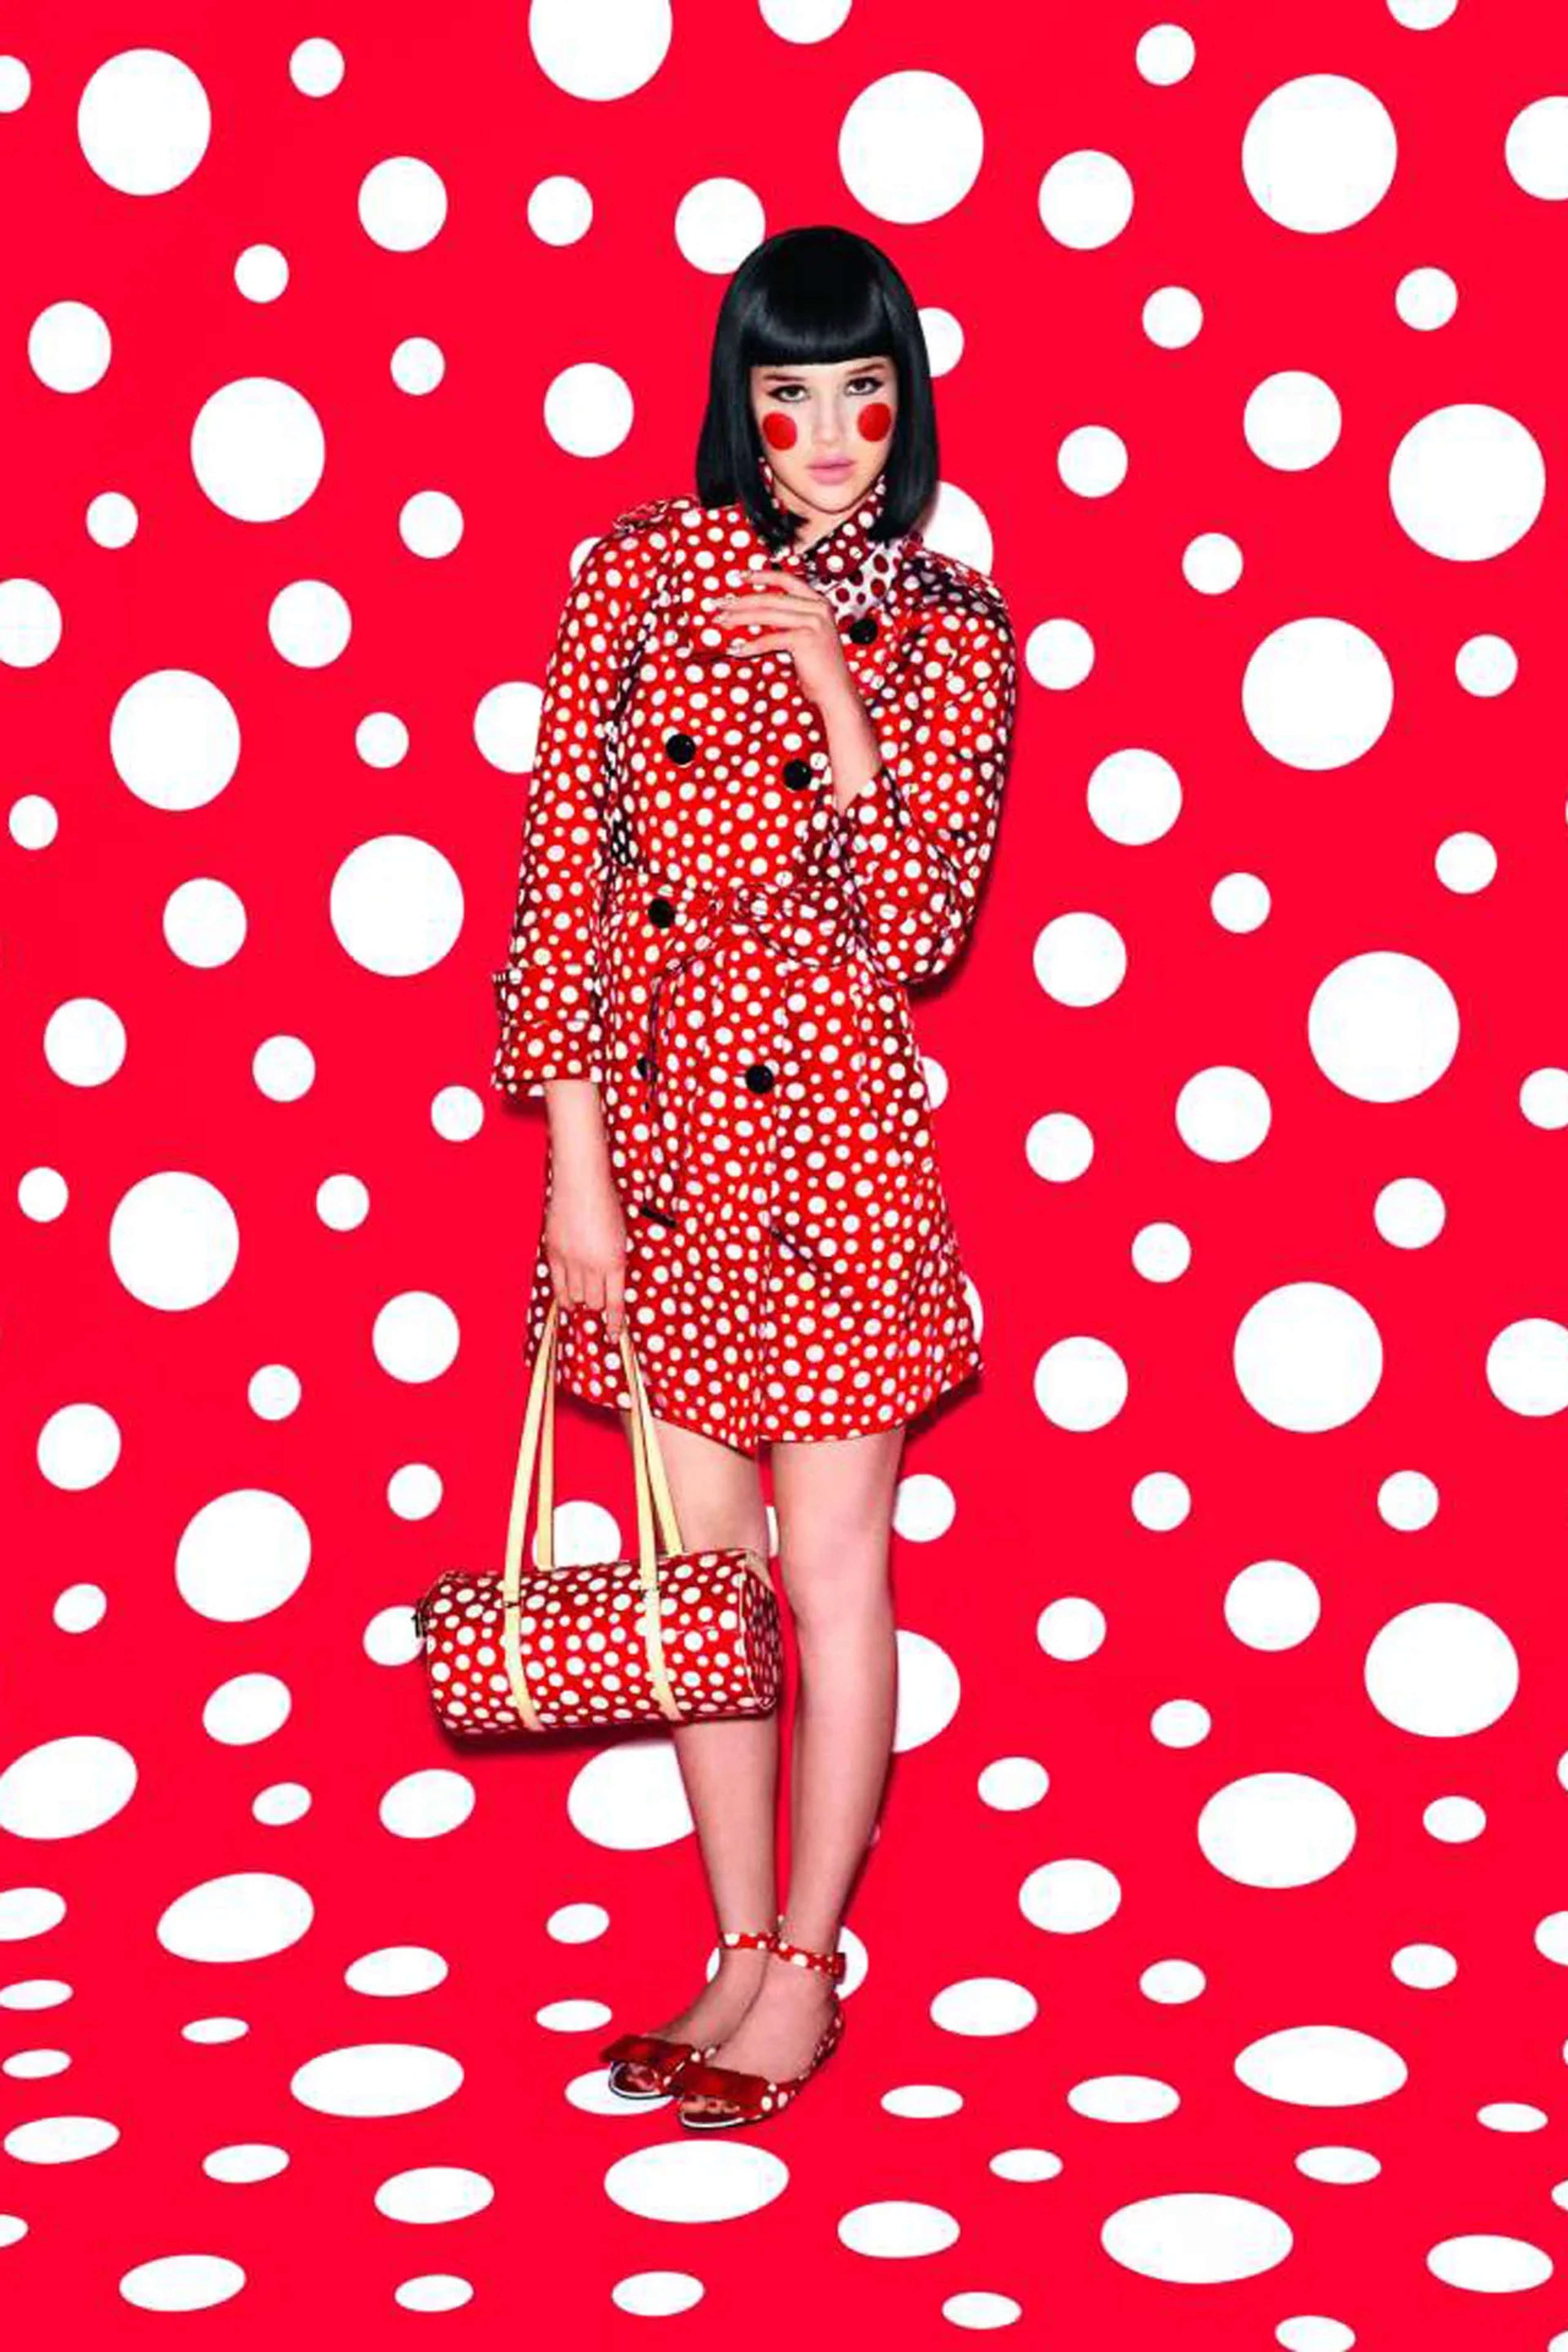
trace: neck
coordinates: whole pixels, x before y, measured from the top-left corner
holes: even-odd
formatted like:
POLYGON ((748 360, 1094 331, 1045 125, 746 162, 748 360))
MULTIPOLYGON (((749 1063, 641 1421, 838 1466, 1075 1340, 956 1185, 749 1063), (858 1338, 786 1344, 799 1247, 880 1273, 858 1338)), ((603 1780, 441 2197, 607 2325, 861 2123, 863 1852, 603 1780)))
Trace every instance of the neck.
POLYGON ((778 501, 789 513, 805 519, 805 528, 795 534, 793 544, 799 551, 805 551, 857 510, 869 495, 874 484, 870 485, 851 506, 837 510, 820 509, 797 497, 773 476, 773 491, 778 501))

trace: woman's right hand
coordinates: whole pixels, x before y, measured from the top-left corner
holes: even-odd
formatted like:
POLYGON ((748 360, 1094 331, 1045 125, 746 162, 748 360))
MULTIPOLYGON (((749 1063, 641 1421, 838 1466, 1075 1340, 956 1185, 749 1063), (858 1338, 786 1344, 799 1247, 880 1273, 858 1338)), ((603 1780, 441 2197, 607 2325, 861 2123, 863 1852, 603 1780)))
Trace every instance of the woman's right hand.
POLYGON ((625 1215, 615 1183, 607 1170, 574 1168, 567 1178, 557 1173, 545 1215, 543 1237, 554 1298, 563 1308, 579 1306, 604 1310, 608 1339, 618 1344, 624 1324, 624 1289, 626 1230, 625 1215))

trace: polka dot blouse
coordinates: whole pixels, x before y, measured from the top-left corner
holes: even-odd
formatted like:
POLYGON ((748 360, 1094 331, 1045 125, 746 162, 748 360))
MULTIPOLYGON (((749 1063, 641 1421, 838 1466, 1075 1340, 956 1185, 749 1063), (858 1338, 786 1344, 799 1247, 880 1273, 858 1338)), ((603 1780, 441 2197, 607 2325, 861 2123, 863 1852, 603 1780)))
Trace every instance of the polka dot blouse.
MULTIPOLYGON (((580 564, 547 668, 508 960, 492 977, 500 1025, 490 1083, 513 1097, 539 1097, 552 1076, 595 1081, 625 1219, 627 1324, 657 1416, 749 1451, 763 1441, 848 1437, 905 1422, 983 1364, 942 1177, 907 991, 947 968, 968 936, 996 830, 1018 687, 1014 634, 1001 593, 984 573, 908 536, 873 541, 886 487, 881 476, 857 509, 806 550, 772 551, 738 502, 710 509, 686 495, 657 499, 621 516, 580 564), (837 809, 823 727, 783 650, 739 657, 706 611, 768 564, 798 573, 829 599, 882 761, 862 795, 837 809)), ((575 1394, 607 1406, 631 1402, 600 1311, 575 1307, 560 1320, 557 1377, 575 1394)), ((552 1289, 542 1231, 529 1307, 527 1349, 537 1348, 552 1289)))

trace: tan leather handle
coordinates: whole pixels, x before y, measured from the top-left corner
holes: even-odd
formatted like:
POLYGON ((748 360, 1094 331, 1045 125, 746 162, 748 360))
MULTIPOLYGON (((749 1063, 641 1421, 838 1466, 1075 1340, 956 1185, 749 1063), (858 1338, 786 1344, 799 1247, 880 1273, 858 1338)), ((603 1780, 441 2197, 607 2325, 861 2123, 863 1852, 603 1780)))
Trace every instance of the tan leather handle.
MULTIPOLYGON (((554 1574, 553 1518, 554 1355, 560 1302, 550 1300, 531 1373, 510 1510, 502 1578, 503 1655, 516 1706, 529 1729, 542 1727, 522 1671, 518 1637, 518 1618, 525 1533, 536 1460, 542 1441, 536 1553, 542 1571, 554 1574)), ((639 1627, 647 1652, 650 1676, 663 1713, 672 1721, 684 1720, 669 1682, 662 1644, 656 1518, 665 1554, 679 1553, 684 1548, 646 1389, 627 1328, 619 1334, 621 1360, 633 1402, 631 1433, 638 1538, 638 1577, 642 1596, 639 1627)))

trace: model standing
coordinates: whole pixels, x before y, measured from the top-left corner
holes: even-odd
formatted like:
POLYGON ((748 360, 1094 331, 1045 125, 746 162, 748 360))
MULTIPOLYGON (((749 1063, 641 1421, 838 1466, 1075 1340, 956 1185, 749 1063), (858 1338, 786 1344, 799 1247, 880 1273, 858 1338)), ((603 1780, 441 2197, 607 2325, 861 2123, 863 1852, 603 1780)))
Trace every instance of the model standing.
POLYGON ((628 1316, 686 1544, 770 1546, 755 1447, 770 1443, 781 1580, 794 1613, 801 1675, 792 1761, 790 1892, 777 1910, 773 1830, 779 1739, 776 1716, 688 1723, 673 1732, 721 1937, 718 1973, 657 2035, 620 2037, 610 2080, 626 2096, 679 2095, 681 2122, 710 2128, 777 2112, 838 2037, 838 1927, 881 1797, 895 1717, 896 1638, 887 1571, 892 1503, 906 1423, 983 1362, 943 1191, 907 991, 951 964, 969 931, 996 828, 1017 693, 1015 636, 1002 595, 984 573, 925 546, 918 525, 939 480, 935 418, 922 331, 905 282, 878 248, 848 231, 813 226, 768 238, 738 270, 719 312, 695 497, 667 497, 622 516, 580 564, 546 675, 510 956, 494 979, 502 1029, 491 1080, 507 1094, 545 1097, 550 1172, 529 1318, 531 1352, 552 1297, 562 1302, 558 1377, 575 1394, 630 1412, 616 1343, 628 1316))

